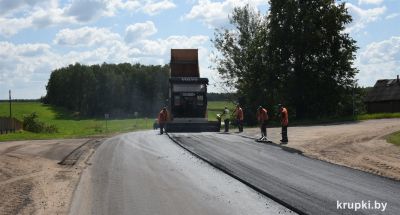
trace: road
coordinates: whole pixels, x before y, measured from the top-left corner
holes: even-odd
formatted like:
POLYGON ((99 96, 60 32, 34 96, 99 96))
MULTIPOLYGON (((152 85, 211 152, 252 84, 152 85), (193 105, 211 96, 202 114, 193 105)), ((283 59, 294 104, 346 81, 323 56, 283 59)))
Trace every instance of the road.
POLYGON ((196 133, 192 134, 170 134, 176 141, 187 149, 228 173, 248 184, 255 187, 261 192, 301 213, 312 214, 400 214, 400 182, 392 180, 364 172, 312 159, 273 144, 258 143, 251 139, 241 137, 237 135, 229 134, 203 133, 196 133), (386 210, 382 212, 382 204, 380 209, 365 208, 355 211, 353 203, 364 203, 367 208, 369 202, 373 208, 375 201, 381 203, 387 203, 386 210), (345 207, 343 203, 351 203, 345 207))
POLYGON ((79 184, 76 189, 69 213, 74 214, 181 214, 281 214, 295 214, 281 205, 262 195, 235 179, 214 168, 205 162, 197 158, 173 142, 165 135, 158 135, 156 131, 143 131, 130 133, 117 136, 103 142, 90 160, 90 165, 83 173, 79 184))

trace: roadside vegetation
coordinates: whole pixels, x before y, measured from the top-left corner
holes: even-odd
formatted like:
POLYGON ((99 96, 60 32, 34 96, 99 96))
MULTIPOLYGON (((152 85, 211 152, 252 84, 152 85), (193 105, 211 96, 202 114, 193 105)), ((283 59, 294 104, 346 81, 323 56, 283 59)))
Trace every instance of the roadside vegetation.
POLYGON ((228 107, 229 110, 232 111, 235 109, 235 105, 233 102, 227 101, 209 101, 208 104, 208 119, 211 121, 216 121, 217 119, 216 115, 219 114, 221 114, 224 108, 227 107, 228 107))
POLYGON ((230 26, 216 29, 215 36, 212 40, 214 46, 218 54, 214 57, 215 67, 227 87, 236 90, 239 102, 248 108, 243 112, 248 116, 253 116, 244 120, 249 124, 256 124, 254 111, 260 104, 270 108, 273 116, 278 110, 272 107, 281 103, 288 107, 293 118, 300 120, 316 119, 324 117, 338 117, 352 115, 354 105, 359 111, 358 102, 363 100, 358 99, 364 90, 357 85, 355 78, 358 71, 354 65, 355 55, 357 48, 356 41, 343 31, 348 24, 352 22, 352 18, 348 12, 343 2, 311 0, 307 1, 293 1, 269 0, 270 7, 267 12, 258 11, 248 5, 241 7, 236 7, 229 16, 230 26))
MULTIPOLYGON (((55 127, 57 131, 55 132, 40 132, 38 133, 26 131, 21 131, 8 134, 0 135, 0 141, 35 139, 75 138, 94 136, 103 136, 121 132, 125 132, 152 128, 155 118, 145 118, 113 119, 112 115, 105 125, 107 121, 103 118, 81 118, 74 113, 63 108, 57 108, 53 106, 44 104, 37 102, 18 102, 12 104, 12 112, 14 117, 23 122, 24 117, 29 117, 33 112, 37 116, 36 120, 46 125, 50 125, 55 127)), ((0 116, 8 116, 9 112, 8 103, 0 103, 0 116)))
POLYGON ((400 146, 400 131, 393 133, 387 136, 386 141, 387 139, 387 142, 394 144, 398 146, 400 146))
POLYGON ((356 116, 356 120, 364 120, 375 119, 392 118, 400 118, 400 113, 377 113, 373 114, 364 114, 358 115, 356 116))
POLYGON ((82 117, 103 117, 105 113, 123 118, 133 117, 134 113, 138 116, 149 117, 157 113, 166 102, 168 97, 168 88, 169 66, 132 64, 127 63, 117 64, 85 65, 78 63, 52 71, 46 87, 47 95, 41 99, 44 103, 59 107, 63 107, 78 114, 82 117))
MULTIPOLYGON (((43 127, 44 131, 40 132, 21 131, 8 134, 0 135, 0 141, 35 139, 77 138, 96 136, 107 136, 117 133, 141 130, 152 129, 156 116, 151 117, 116 119, 111 114, 106 126, 106 120, 103 118, 83 118, 71 111, 38 102, 14 102, 12 105, 12 112, 14 117, 21 121, 27 118, 39 122, 34 125, 38 124, 43 127), (35 117, 32 119, 33 112, 35 117)), ((309 120, 301 120, 291 119, 291 126, 324 124, 345 122, 363 120, 389 118, 400 118, 400 113, 384 113, 380 114, 360 114, 355 117, 349 116, 348 117, 324 118, 309 120)), ((216 121, 216 115, 222 112, 225 106, 229 108, 232 114, 236 104, 230 101, 208 101, 208 119, 212 121, 216 121)), ((8 103, 2 102, 0 105, 0 116, 8 116, 9 112, 8 103)), ((279 116, 270 116, 270 120, 269 127, 279 126, 279 116)), ((396 133, 389 137, 388 141, 394 143, 398 143, 400 139, 400 133, 396 133)), ((257 125, 247 125, 253 127, 257 125)))
MULTIPOLYGON (((53 128, 54 130, 40 132, 21 131, 8 134, 0 135, 0 141, 22 140, 33 139, 45 139, 68 138, 78 138, 96 136, 105 136, 117 133, 149 129, 153 129, 153 124, 157 116, 150 117, 115 119, 111 114, 109 120, 107 120, 107 126, 104 117, 92 118, 82 117, 76 113, 67 109, 32 101, 33 102, 12 102, 12 116, 23 122, 27 118, 31 121, 36 121, 35 123, 31 122, 33 130, 37 131, 38 127, 45 129, 49 127, 53 128)), ((210 101, 209 104, 208 119, 214 121, 216 120, 216 114, 221 113, 224 107, 226 106, 232 111, 236 105, 228 101, 210 101)), ((0 102, 0 116, 9 116, 9 107, 7 102, 0 102)))
MULTIPOLYGON (((297 119, 293 117, 289 118, 291 126, 312 125, 324 124, 339 123, 367 120, 378 119, 396 118, 400 118, 400 113, 381 113, 369 114, 364 112, 353 117, 352 115, 339 117, 322 117, 311 119, 297 119)), ((214 121, 216 120, 216 114, 221 114, 224 107, 228 107, 231 112, 235 109, 236 105, 234 102, 228 101, 208 101, 208 119, 214 121)), ((272 109, 277 107, 266 107, 269 111, 269 115, 270 119, 269 122, 269 126, 272 127, 280 126, 280 119, 278 115, 271 115, 272 109)), ((251 111, 256 112, 256 110, 246 110, 246 107, 243 107, 246 111, 251 112, 251 111)), ((250 125, 247 127, 255 127, 259 125, 250 125)), ((250 116, 245 116, 245 118, 250 116)))

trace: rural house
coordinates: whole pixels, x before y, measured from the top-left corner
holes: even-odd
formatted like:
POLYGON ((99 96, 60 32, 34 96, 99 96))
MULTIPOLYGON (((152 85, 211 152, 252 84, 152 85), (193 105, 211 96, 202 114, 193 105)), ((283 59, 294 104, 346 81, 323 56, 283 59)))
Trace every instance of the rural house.
POLYGON ((368 113, 396 112, 400 112, 400 84, 399 75, 397 75, 397 79, 384 79, 378 80, 374 86, 368 94, 364 100, 368 113))

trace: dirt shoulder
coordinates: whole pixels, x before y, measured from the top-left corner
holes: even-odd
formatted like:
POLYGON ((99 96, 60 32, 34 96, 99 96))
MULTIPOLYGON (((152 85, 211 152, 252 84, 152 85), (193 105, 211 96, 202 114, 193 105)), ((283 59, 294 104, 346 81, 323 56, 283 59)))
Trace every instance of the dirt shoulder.
MULTIPOLYGON (((286 146, 302 151, 304 155, 314 158, 349 167, 361 170, 394 179, 400 180, 400 147, 386 142, 385 137, 389 134, 400 130, 400 119, 380 119, 378 120, 370 120, 350 123, 330 125, 310 126, 289 127, 288 132, 289 144, 286 146)), ((277 144, 281 138, 280 133, 280 128, 268 128, 268 138, 277 144)), ((259 129, 253 129, 245 129, 244 135, 254 137, 260 137, 259 129)))
POLYGON ((0 142, 0 214, 67 214, 73 193, 82 171, 87 165, 86 161, 93 152, 97 143, 96 141, 87 139, 71 139, 67 140, 40 140, 24 141, 0 142), (74 162, 66 162, 71 165, 63 165, 57 164, 66 157, 77 160, 74 162))

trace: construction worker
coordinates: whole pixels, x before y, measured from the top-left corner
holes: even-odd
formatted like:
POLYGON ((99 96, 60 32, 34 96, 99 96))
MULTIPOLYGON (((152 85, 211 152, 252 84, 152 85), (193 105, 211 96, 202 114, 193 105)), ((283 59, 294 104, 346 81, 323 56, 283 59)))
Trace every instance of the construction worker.
POLYGON ((160 134, 163 134, 164 132, 165 125, 168 119, 168 112, 166 107, 163 107, 158 116, 158 121, 160 129, 160 134))
POLYGON ((243 115, 243 111, 239 104, 237 104, 236 108, 233 113, 234 115, 235 113, 235 117, 236 121, 239 131, 239 132, 243 132, 243 119, 244 119, 243 115))
POLYGON ((287 130, 288 126, 288 112, 286 108, 281 104, 279 104, 279 112, 281 116, 281 124, 282 128, 281 132, 282 136, 282 139, 280 140, 282 144, 287 144, 288 142, 287 130))
POLYGON ((229 116, 230 118, 229 111, 229 110, 226 106, 221 114, 221 121, 223 118, 224 124, 225 132, 229 132, 229 120, 230 122, 229 116))
POLYGON ((268 113, 267 109, 266 109, 261 106, 259 106, 257 110, 257 119, 260 124, 261 136, 261 138, 257 140, 264 141, 268 141, 267 136, 267 129, 268 113))

